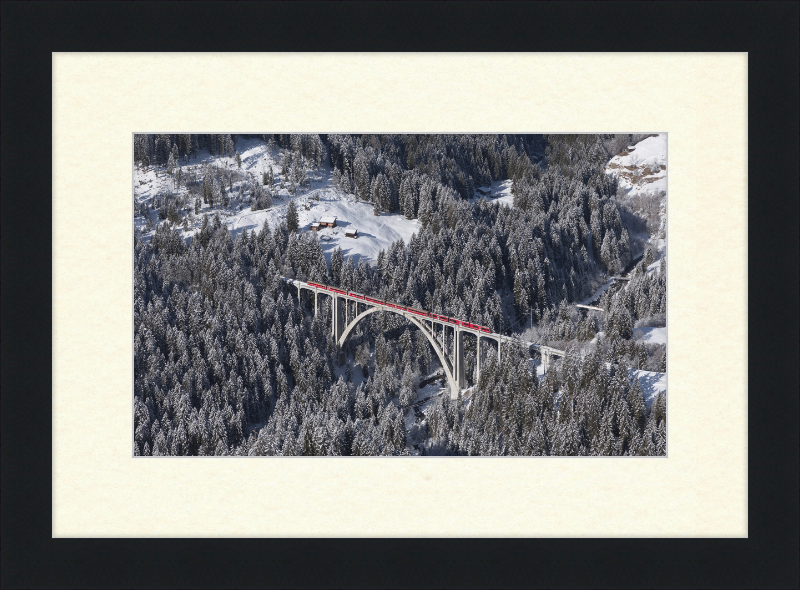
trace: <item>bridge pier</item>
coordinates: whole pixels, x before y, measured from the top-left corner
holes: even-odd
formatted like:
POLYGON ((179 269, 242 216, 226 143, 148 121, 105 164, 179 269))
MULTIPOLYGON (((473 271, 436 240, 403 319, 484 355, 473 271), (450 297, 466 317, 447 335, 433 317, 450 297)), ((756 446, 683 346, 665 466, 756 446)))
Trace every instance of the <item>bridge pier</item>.
POLYGON ((455 355, 454 354, 455 362, 455 379, 459 388, 462 389, 466 386, 463 349, 463 333, 461 329, 456 329, 454 341, 455 355))
POLYGON ((331 315, 332 319, 331 328, 331 332, 336 340, 336 312, 337 308, 336 303, 336 297, 334 294, 331 298, 331 315))
POLYGON ((333 295, 333 314, 333 333, 334 339, 337 344, 338 351, 337 360, 338 366, 342 366, 346 361, 346 355, 343 349, 338 347, 339 342, 342 334, 347 325, 347 300, 336 295, 333 295), (342 309, 342 303, 344 303, 345 309, 342 309))
POLYGON ((480 377, 480 355, 481 357, 480 350, 480 344, 481 338, 480 334, 477 335, 476 354, 477 365, 476 378, 476 384, 480 377))
POLYGON ((334 294, 332 298, 332 314, 333 318, 332 323, 332 332, 334 339, 338 342, 346 326, 346 322, 342 322, 342 308, 341 303, 344 299, 334 294))

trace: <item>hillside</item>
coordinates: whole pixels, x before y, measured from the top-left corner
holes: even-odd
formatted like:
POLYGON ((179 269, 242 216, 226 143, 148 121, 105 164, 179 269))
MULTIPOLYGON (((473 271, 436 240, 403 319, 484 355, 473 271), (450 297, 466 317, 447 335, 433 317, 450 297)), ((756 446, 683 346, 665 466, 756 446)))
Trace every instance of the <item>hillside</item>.
POLYGON ((620 187, 628 196, 632 197, 643 192, 667 191, 667 134, 655 134, 635 144, 632 151, 627 150, 613 157, 606 166, 606 172, 616 177, 620 187))
MULTIPOLYGON (((283 154, 271 154, 264 140, 239 138, 236 148, 241 150, 241 169, 233 157, 209 154, 207 150, 201 151, 187 163, 178 164, 179 174, 187 178, 199 177, 205 167, 215 167, 231 172, 234 178, 225 192, 234 204, 229 207, 201 203, 196 213, 192 210, 194 200, 200 198, 190 186, 174 184, 170 176, 152 167, 134 169, 134 191, 136 204, 153 207, 161 194, 169 193, 176 197, 185 199, 191 212, 187 226, 178 223, 175 228, 184 239, 193 236, 199 231, 204 215, 219 215, 222 222, 230 231, 233 239, 244 229, 258 231, 267 223, 273 228, 285 220, 288 201, 294 201, 297 208, 300 232, 311 232, 311 224, 320 220, 324 215, 336 217, 337 228, 324 228, 318 232, 322 249, 328 263, 334 250, 339 246, 345 256, 353 256, 353 262, 357 264, 361 259, 374 264, 380 251, 386 249, 394 242, 401 239, 406 243, 420 228, 420 221, 406 219, 403 215, 384 213, 375 217, 371 203, 357 201, 352 193, 346 194, 333 185, 330 167, 327 163, 318 169, 307 168, 308 184, 299 188, 294 196, 290 192, 288 175, 282 174, 283 154), (270 187, 273 205, 267 209, 254 209, 247 195, 239 198, 239 194, 248 193, 253 182, 262 183, 263 175, 272 169, 274 177, 270 187), (357 239, 345 237, 345 230, 358 229, 357 239)), ((151 229, 147 228, 147 219, 143 214, 134 219, 135 226, 145 241, 153 237, 158 214, 150 209, 151 229)))

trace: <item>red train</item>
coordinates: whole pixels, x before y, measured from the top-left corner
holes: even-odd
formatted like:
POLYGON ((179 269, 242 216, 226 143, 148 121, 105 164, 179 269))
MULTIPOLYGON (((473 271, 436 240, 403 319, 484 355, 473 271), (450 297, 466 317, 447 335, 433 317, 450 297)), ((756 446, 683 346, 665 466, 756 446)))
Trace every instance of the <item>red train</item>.
POLYGON ((386 301, 371 298, 355 292, 351 292, 318 283, 308 282, 309 286, 333 292, 339 294, 362 300, 378 305, 382 305, 396 310, 405 311, 427 318, 434 319, 440 321, 486 333, 492 332, 486 327, 455 319, 449 317, 428 312, 410 307, 406 307, 386 301))

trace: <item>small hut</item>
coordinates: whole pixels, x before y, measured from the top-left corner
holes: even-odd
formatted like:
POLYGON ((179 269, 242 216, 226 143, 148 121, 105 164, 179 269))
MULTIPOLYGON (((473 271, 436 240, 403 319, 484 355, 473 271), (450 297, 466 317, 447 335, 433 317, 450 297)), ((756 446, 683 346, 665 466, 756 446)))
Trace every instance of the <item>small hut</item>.
POLYGON ((330 228, 336 227, 336 217, 332 216, 326 216, 321 219, 319 223, 320 227, 332 227, 330 228))
POLYGON ((314 231, 319 231, 320 227, 320 223, 319 222, 315 222, 311 224, 311 229, 314 231))
POLYGON ((345 236, 351 238, 357 238, 358 230, 356 229, 347 229, 345 232, 345 236))

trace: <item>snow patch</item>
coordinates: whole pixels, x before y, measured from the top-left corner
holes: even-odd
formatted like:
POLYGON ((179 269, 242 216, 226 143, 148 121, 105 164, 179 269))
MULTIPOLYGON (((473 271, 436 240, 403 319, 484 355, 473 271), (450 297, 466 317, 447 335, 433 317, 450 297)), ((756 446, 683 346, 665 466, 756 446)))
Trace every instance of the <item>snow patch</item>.
MULTIPOLYGON (((353 194, 344 194, 334 187, 330 166, 308 172, 309 184, 292 197, 286 189, 276 188, 282 179, 280 154, 271 155, 266 143, 261 139, 239 137, 236 147, 242 158, 241 172, 253 176, 260 182, 264 173, 272 169, 275 181, 273 188, 273 206, 268 209, 254 211, 248 206, 235 210, 228 210, 203 204, 193 223, 185 231, 180 224, 175 228, 185 240, 200 231, 204 214, 212 218, 216 213, 235 239, 244 229, 260 231, 266 221, 272 229, 285 220, 289 201, 294 201, 298 214, 299 232, 312 232, 310 224, 335 216, 337 227, 322 229, 315 233, 321 241, 321 247, 328 263, 333 252, 340 246, 345 257, 352 256, 356 265, 361 259, 374 264, 380 251, 386 249, 394 242, 401 239, 407 244, 413 235, 422 229, 419 220, 408 220, 403 215, 383 213, 375 217, 372 204, 356 200, 353 194), (345 237, 345 231, 358 229, 358 238, 345 237)), ((149 167, 134 170, 134 196, 137 204, 150 203, 156 196, 169 192, 185 196, 189 193, 185 186, 174 187, 171 178, 164 170, 149 167)), ((234 158, 223 156, 213 156, 203 150, 187 164, 182 158, 180 165, 183 174, 199 174, 204 164, 239 170, 234 158)), ((156 225, 160 223, 155 212, 149 211, 153 229, 148 230, 146 220, 138 214, 134 219, 135 227, 147 242, 154 234, 156 225)), ((235 182, 231 194, 235 194, 244 182, 235 182)))
POLYGON ((476 187, 475 197, 470 202, 475 202, 481 198, 486 198, 490 203, 501 204, 511 207, 514 207, 514 199, 511 190, 512 182, 510 179, 493 181, 488 187, 476 187))
POLYGON ((667 373, 653 372, 635 369, 628 372, 631 380, 638 379, 647 408, 649 408, 659 393, 664 392, 666 395, 667 387, 667 373))
POLYGON ((643 327, 641 328, 635 328, 633 332, 634 339, 642 342, 654 344, 667 344, 667 327, 643 327))
POLYGON ((614 156, 606 166, 606 173, 617 177, 620 187, 628 192, 628 196, 647 191, 655 192, 663 190, 667 192, 667 134, 658 134, 646 138, 635 145, 635 150, 614 156))

